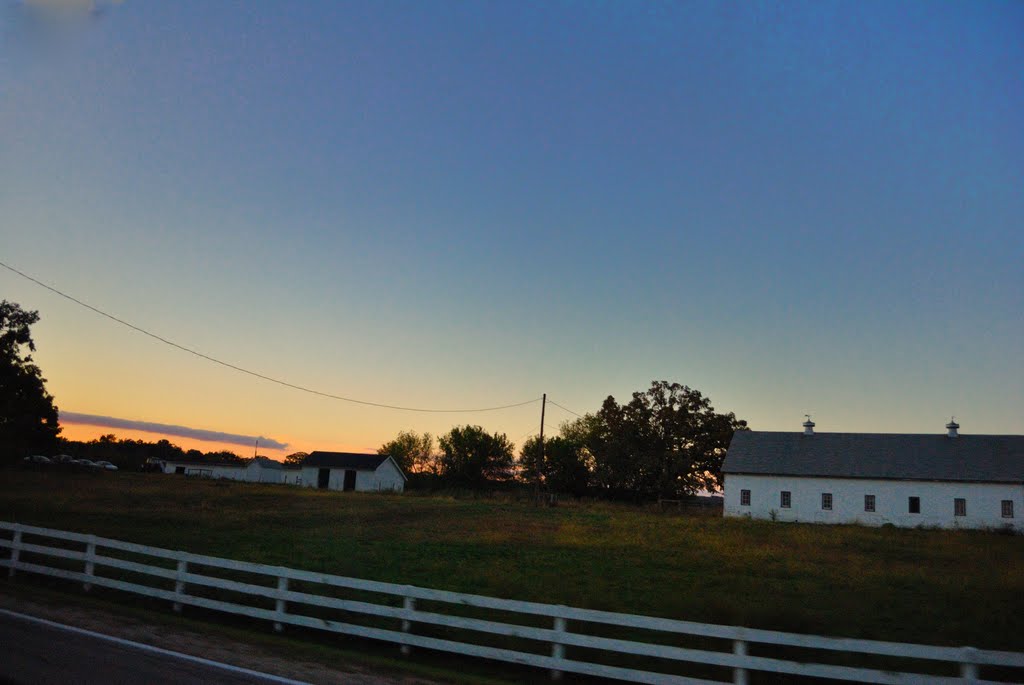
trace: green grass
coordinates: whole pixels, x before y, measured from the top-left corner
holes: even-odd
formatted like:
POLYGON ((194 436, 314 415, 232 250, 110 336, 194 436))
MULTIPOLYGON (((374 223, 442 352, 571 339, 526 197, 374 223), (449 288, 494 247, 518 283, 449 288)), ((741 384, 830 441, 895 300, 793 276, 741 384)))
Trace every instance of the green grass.
POLYGON ((1017 650, 1024 649, 1024 537, 981 531, 947 531, 774 523, 672 513, 612 504, 564 504, 550 509, 504 500, 329 493, 300 488, 206 481, 151 474, 89 474, 0 471, 0 519, 88 533, 168 548, 391 582, 605 610, 828 635, 1017 650))

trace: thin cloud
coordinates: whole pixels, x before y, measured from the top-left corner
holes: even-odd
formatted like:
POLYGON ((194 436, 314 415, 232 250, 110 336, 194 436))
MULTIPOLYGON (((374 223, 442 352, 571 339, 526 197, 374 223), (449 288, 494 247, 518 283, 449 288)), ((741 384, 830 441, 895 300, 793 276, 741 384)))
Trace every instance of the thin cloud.
POLYGON ((125 419, 121 418, 72 412, 60 411, 60 423, 80 424, 125 429, 183 437, 204 441, 250 446, 258 439, 260 448, 277 449, 286 449, 289 445, 263 436, 252 436, 200 429, 177 425, 125 419))

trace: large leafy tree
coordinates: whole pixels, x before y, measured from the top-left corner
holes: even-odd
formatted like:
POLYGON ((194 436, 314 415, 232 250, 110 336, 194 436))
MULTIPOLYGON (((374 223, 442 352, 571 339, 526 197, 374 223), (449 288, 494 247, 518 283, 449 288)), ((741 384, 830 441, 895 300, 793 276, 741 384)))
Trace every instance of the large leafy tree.
POLYGON ((589 454, 584 448, 582 441, 564 435, 545 440, 542 453, 539 437, 532 437, 523 444, 520 455, 521 476, 529 482, 541 485, 548 491, 580 496, 586 493, 590 484, 591 470, 589 454))
POLYGON ((394 439, 384 444, 377 451, 378 455, 390 455, 405 473, 424 473, 437 474, 439 467, 439 462, 437 453, 434 447, 434 437, 429 433, 418 434, 414 431, 401 431, 394 439))
POLYGON ((287 455, 284 458, 284 464, 292 466, 300 466, 308 455, 308 453, 302 451, 298 451, 287 455))
POLYGON ((36 349, 29 328, 39 320, 38 311, 24 311, 18 304, 4 300, 0 304, 0 459, 10 461, 33 452, 51 452, 56 446, 59 431, 58 410, 45 387, 45 381, 38 366, 34 363, 31 354, 36 349))
POLYGON ((480 487, 492 483, 509 481, 513 475, 513 444, 505 434, 490 434, 479 426, 466 425, 454 427, 450 432, 440 438, 439 442, 442 452, 440 459, 440 476, 450 483, 474 487, 480 487))
POLYGON ((690 387, 665 381, 655 381, 646 392, 634 392, 629 403, 620 404, 610 395, 598 412, 569 425, 564 433, 576 436, 593 459, 593 483, 608 495, 640 497, 687 495, 702 490, 717 491, 721 485, 721 468, 727 448, 735 430, 746 430, 746 422, 736 418, 733 413, 722 414, 715 411, 708 398, 690 387))

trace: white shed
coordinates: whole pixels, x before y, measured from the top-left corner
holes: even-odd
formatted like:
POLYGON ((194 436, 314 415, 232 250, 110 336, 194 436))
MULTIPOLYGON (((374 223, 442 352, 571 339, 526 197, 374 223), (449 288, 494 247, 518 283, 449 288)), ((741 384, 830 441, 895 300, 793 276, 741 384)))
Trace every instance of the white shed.
POLYGON ((185 458, 177 460, 168 460, 163 462, 163 472, 167 474, 181 474, 191 476, 246 481, 246 462, 215 462, 185 458))
POLYGON ((163 472, 167 474, 181 474, 191 476, 250 482, 275 483, 283 483, 283 464, 261 456, 246 461, 232 462, 215 462, 186 458, 178 460, 168 460, 163 462, 163 472))
POLYGON ((284 464, 282 472, 282 482, 291 485, 298 485, 302 484, 302 467, 297 464, 284 464))
POLYGON ((249 482, 272 483, 284 483, 284 477, 283 464, 262 456, 257 456, 248 462, 245 468, 245 475, 244 480, 249 482))
POLYGON ((1000 435, 959 435, 956 422, 949 423, 947 434, 895 434, 815 433, 809 419, 803 433, 740 431, 734 434, 723 465, 725 515, 791 521, 956 528, 1009 527, 1024 531, 1024 436, 1000 435))
POLYGON ((344 491, 385 491, 402 492, 407 478, 392 458, 386 455, 314 451, 302 462, 301 484, 311 487, 344 491))

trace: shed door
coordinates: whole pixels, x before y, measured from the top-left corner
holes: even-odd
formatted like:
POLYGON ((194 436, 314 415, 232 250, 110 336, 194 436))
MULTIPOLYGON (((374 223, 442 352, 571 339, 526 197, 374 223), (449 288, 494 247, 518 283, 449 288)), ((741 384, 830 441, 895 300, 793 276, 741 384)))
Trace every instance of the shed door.
POLYGON ((343 491, 354 491, 356 484, 356 470, 345 470, 343 491))
POLYGON ((329 482, 330 472, 330 468, 320 468, 318 472, 318 488, 323 489, 328 488, 329 482))

